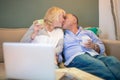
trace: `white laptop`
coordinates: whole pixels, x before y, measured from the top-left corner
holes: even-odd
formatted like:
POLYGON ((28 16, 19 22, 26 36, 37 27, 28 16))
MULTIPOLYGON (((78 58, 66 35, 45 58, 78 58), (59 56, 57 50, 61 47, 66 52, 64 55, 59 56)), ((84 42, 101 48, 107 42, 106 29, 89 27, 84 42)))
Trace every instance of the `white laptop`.
POLYGON ((11 79, 22 79, 29 80, 27 79, 37 80, 35 79, 42 80, 55 80, 55 72, 54 55, 54 48, 52 46, 45 44, 40 44, 24 43, 15 43, 6 42, 4 43, 3 44, 4 59, 5 63, 6 78, 11 79))

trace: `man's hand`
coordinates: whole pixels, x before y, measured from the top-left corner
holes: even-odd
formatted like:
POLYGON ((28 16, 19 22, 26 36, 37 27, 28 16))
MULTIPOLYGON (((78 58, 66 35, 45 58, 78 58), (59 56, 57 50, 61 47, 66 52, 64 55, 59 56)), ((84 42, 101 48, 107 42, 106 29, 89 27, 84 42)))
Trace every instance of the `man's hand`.
POLYGON ((94 49, 94 43, 90 40, 86 41, 88 42, 83 43, 84 47, 94 49))
POLYGON ((84 47, 93 49, 97 52, 99 53, 100 51, 99 45, 98 45, 94 43, 90 40, 87 41, 89 42, 84 43, 84 47))

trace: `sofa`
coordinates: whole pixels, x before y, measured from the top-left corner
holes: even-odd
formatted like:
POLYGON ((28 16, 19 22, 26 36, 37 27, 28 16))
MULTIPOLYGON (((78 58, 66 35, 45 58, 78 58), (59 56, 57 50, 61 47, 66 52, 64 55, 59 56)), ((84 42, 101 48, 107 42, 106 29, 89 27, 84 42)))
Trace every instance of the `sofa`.
MULTIPOLYGON (((2 47, 3 42, 19 42, 20 40, 28 29, 29 28, 0 28, 0 62, 4 62, 3 56, 3 52, 2 47)), ((117 57, 120 61, 120 41, 116 40, 110 40, 102 39, 102 40, 105 45, 106 51, 105 50, 106 55, 110 56, 111 55, 117 57)))
MULTIPOLYGON (((20 40, 28 29, 29 28, 0 28, 0 80, 6 80, 6 76, 4 75, 6 75, 5 70, 4 58, 3 55, 4 57, 3 52, 3 45, 2 47, 3 42, 19 42, 20 40)), ((57 69, 56 70, 56 80, 86 80, 90 79, 88 80, 94 80, 92 79, 97 80, 102 80, 102 79, 89 73, 85 72, 81 70, 79 70, 75 68, 65 68, 64 65, 61 64, 61 68, 57 69)))
MULTIPOLYGON (((1 72, 3 73, 0 73, 1 75, 0 75, 0 79, 4 79, 5 78, 1 78, 1 76, 4 76, 5 72, 4 74, 4 66, 3 68, 4 64, 3 66, 4 62, 4 60, 3 55, 4 57, 3 52, 3 45, 2 47, 3 42, 19 42, 20 40, 28 29, 29 28, 0 28, 0 72, 1 72)), ((101 39, 105 45, 106 51, 105 52, 107 56, 111 56, 110 55, 117 57, 120 61, 120 53, 119 55, 120 49, 120 41, 114 40, 109 40, 101 39)), ((89 77, 94 78, 92 77, 96 78, 96 77, 91 75, 88 77, 84 77, 85 76, 86 76, 86 74, 87 73, 83 72, 82 73, 85 73, 85 75, 82 75, 82 76, 85 78, 81 80, 85 80, 84 79, 86 80, 88 78, 90 79, 91 78, 89 77)), ((74 69, 70 69, 68 70, 70 74, 71 73, 73 76, 72 72, 73 74, 73 70, 76 71, 81 74, 81 73, 82 72, 80 71, 73 68, 74 69)), ((90 75, 88 73, 87 72, 88 76, 90 75)), ((63 70, 65 71, 68 69, 63 70)), ((79 77, 82 78, 80 75, 79 77)), ((61 67, 63 67, 62 65, 61 67)), ((62 71, 61 69, 60 71, 62 71)))

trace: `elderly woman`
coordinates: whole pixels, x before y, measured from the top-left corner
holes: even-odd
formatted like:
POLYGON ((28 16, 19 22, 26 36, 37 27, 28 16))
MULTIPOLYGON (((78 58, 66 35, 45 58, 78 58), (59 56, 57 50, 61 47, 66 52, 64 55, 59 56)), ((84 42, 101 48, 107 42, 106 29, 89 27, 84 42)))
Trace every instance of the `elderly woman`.
MULTIPOLYGON (((55 54, 56 58, 58 57, 61 52, 62 52, 63 46, 63 35, 64 37, 63 30, 61 28, 63 24, 64 20, 64 17, 66 13, 65 12, 63 9, 56 7, 52 7, 50 8, 49 8, 45 15, 44 20, 43 18, 43 23, 41 24, 39 24, 40 21, 38 20, 34 21, 33 24, 28 31, 21 40, 21 42, 25 42, 40 43, 45 43, 49 44, 48 43, 54 46, 55 48, 55 54)), ((57 61, 56 62, 57 65, 57 61)), ((60 62, 59 60, 58 62, 60 62)), ((57 60, 59 59, 56 59, 57 60)))

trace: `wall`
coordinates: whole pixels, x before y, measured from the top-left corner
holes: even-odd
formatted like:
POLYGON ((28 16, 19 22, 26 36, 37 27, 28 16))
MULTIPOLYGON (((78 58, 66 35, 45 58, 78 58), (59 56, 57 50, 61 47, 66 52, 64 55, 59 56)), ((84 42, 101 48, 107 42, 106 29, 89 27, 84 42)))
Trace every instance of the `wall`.
POLYGON ((72 13, 78 16, 79 20, 79 24, 83 26, 98 26, 99 22, 98 5, 98 0, 0 0, 0 25, 1 29, 3 26, 3 28, 5 27, 9 28, 14 27, 29 27, 32 23, 34 20, 38 19, 43 18, 43 17, 45 13, 48 8, 53 6, 57 6, 62 8, 68 12, 72 13))

